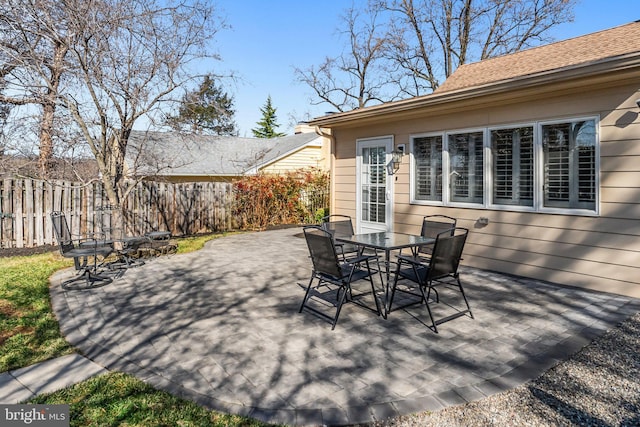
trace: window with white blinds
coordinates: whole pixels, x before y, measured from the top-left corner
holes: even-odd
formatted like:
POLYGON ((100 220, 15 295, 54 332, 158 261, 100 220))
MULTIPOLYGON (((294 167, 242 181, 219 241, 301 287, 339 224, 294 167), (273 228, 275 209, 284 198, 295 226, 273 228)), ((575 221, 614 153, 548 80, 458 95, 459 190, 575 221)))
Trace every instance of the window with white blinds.
POLYGON ((549 124, 542 125, 542 138, 544 173, 544 185, 543 192, 544 206, 562 208, 595 210, 596 194, 596 137, 595 122, 591 120, 549 124))
POLYGON ((534 154, 533 126, 508 129, 497 129, 491 131, 491 147, 493 179, 493 204, 505 205, 533 206, 533 201, 534 190, 533 186, 534 154))
POLYGON ((598 121, 594 118, 544 122, 466 132, 445 132, 428 136, 420 135, 412 138, 412 187, 411 202, 419 204, 439 203, 445 206, 458 203, 470 203, 499 208, 538 211, 557 211, 583 213, 598 213, 598 121), (483 198, 486 190, 487 199, 483 198))
POLYGON ((413 195, 415 200, 438 201, 442 201, 442 173, 443 141, 441 135, 414 138, 413 143, 414 167, 414 190, 413 195))
POLYGON ((476 132, 452 134, 448 135, 449 167, 449 173, 450 199, 455 202, 478 203, 483 203, 483 189, 484 185, 483 168, 483 146, 484 148, 483 136, 484 132, 476 132))

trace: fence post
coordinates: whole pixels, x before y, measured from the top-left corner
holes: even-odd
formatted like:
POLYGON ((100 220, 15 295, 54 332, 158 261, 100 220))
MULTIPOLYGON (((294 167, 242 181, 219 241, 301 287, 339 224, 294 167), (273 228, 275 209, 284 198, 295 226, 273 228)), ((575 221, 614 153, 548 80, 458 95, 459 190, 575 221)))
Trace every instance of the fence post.
MULTIPOLYGON (((55 244, 50 215, 51 211, 61 211, 67 214, 72 233, 77 234, 93 233, 99 231, 96 215, 98 205, 106 202, 101 185, 97 183, 85 186, 68 181, 59 180, 51 182, 37 180, 5 179, 0 181, 0 246, 4 248, 17 248, 39 246, 45 244, 55 244)), ((206 231, 226 231, 233 228, 232 207, 232 184, 223 182, 191 183, 147 182, 139 183, 129 199, 133 216, 133 233, 142 234, 151 230, 167 229, 177 236, 182 232, 191 234, 206 231)))
POLYGON ((44 224, 45 218, 43 202, 43 188, 44 184, 43 181, 37 180, 39 181, 35 181, 34 200, 34 222, 35 244, 36 246, 40 246, 45 243, 44 232, 44 224))
POLYGON ((7 248, 12 247, 15 245, 13 229, 14 231, 13 222, 13 209, 12 205, 13 197, 13 188, 12 186, 13 180, 7 179, 3 181, 3 189, 2 204, 1 208, 2 214, 1 222, 2 222, 3 247, 7 248))
POLYGON ((14 209, 14 223, 15 243, 17 248, 24 248, 24 213, 23 209, 24 187, 24 182, 21 178, 15 181, 14 192, 14 198, 15 202, 14 209))

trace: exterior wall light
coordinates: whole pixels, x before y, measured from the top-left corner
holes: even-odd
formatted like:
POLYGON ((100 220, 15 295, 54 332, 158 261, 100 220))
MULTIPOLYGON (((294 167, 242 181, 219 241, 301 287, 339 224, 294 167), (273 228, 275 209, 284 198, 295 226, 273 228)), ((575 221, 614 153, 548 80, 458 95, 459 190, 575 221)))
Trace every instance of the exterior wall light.
POLYGON ((405 147, 402 143, 402 145, 398 145, 394 151, 392 153, 392 168, 394 173, 398 171, 400 167, 402 160, 403 155, 404 157, 405 151, 405 147))

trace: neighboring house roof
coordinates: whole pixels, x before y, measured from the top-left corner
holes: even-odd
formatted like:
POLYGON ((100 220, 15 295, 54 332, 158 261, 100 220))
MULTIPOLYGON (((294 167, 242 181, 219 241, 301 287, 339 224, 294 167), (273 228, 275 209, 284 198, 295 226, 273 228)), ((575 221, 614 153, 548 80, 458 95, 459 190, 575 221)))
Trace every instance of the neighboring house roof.
POLYGON ((346 124, 365 119, 374 120, 388 114, 410 112, 420 108, 430 108, 456 101, 470 102, 472 98, 478 98, 493 94, 509 94, 515 89, 540 88, 551 83, 576 81, 580 78, 590 76, 610 75, 614 72, 632 70, 635 74, 640 67, 640 21, 618 27, 508 55, 461 66, 432 94, 315 118, 308 123, 313 126, 332 126, 338 124, 346 124))
POLYGON ((434 93, 439 93, 488 84, 550 71, 555 71, 597 62, 640 51, 640 21, 606 30, 502 56, 488 59, 474 63, 461 65, 434 93))
POLYGON ((314 133, 300 133, 294 135, 275 138, 272 139, 275 143, 274 147, 265 154, 263 161, 256 166, 260 168, 264 167, 281 159, 307 146, 321 146, 322 144, 320 136, 314 133))
POLYGON ((260 138, 245 138, 229 136, 218 136, 183 134, 172 132, 149 132, 133 131, 130 137, 130 148, 128 153, 129 165, 138 165, 132 170, 135 175, 192 176, 200 175, 207 176, 236 176, 255 173, 261 168, 291 153, 309 145, 315 144, 320 137, 314 133, 304 133, 283 137, 266 139, 260 138))

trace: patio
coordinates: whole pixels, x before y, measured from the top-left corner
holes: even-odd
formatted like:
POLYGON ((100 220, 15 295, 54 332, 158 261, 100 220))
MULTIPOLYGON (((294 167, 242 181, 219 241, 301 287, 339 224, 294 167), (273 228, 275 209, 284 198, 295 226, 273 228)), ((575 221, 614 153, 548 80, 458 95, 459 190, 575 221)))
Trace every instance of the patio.
POLYGON ((413 316, 426 314, 416 308, 391 312, 387 321, 353 304, 345 304, 334 332, 326 321, 298 310, 310 272, 307 248, 298 228, 289 229, 233 235, 211 241, 199 252, 158 258, 141 267, 127 270, 125 275, 104 287, 86 291, 64 291, 59 285, 72 271, 58 272, 52 279, 51 298, 64 335, 87 356, 107 369, 128 372, 157 387, 219 411, 247 415, 264 421, 292 425, 334 425, 360 423, 472 401, 525 383, 590 342, 594 338, 640 309, 639 300, 614 295, 591 292, 462 267, 461 276, 475 319, 463 317, 441 325, 436 335, 413 316))

